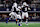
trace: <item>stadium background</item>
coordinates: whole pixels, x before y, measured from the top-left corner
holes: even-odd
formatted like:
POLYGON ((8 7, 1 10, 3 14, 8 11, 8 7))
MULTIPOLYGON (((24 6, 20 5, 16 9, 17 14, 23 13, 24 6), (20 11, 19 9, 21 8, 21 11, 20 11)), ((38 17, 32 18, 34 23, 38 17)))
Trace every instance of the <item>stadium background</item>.
MULTIPOLYGON (((28 17, 29 21, 40 21, 40 0, 25 0, 23 1, 26 1, 29 6, 31 9, 31 11, 28 10, 29 18, 28 17)), ((21 5, 21 3, 23 0, 0 0, 0 21, 5 19, 5 18, 9 17, 9 13, 11 12, 12 6, 14 2, 15 1, 20 5, 21 5)))
MULTIPOLYGON (((4 21, 5 21, 6 18, 9 18, 9 14, 11 12, 12 6, 13 5, 14 1, 16 1, 19 5, 23 5, 21 3, 23 0, 0 0, 0 27, 21 27, 15 24, 15 22, 8 22, 8 24, 5 23, 4 21)), ((40 0, 26 0, 27 3, 31 9, 31 11, 30 10, 28 10, 29 18, 28 19, 29 22, 28 22, 28 26, 25 25, 25 23, 23 22, 22 27, 40 27, 40 0)), ((11 21, 13 21, 12 19, 11 21)), ((26 1, 24 0, 24 1, 26 1)))

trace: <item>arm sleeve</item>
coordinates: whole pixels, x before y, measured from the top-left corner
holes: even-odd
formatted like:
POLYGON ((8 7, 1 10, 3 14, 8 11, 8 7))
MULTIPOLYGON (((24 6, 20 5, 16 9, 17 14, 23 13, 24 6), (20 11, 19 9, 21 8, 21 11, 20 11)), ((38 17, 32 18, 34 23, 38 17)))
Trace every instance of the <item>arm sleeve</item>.
POLYGON ((29 7, 28 10, 31 10, 29 7))
POLYGON ((12 10, 10 11, 14 11, 14 6, 12 6, 12 10))

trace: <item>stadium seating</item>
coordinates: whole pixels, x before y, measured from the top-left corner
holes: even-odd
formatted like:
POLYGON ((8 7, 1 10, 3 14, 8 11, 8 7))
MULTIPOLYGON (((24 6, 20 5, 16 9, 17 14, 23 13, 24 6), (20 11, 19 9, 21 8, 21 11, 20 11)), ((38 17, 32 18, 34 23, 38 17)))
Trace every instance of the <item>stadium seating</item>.
MULTIPOLYGON (((0 11, 7 11, 7 8, 9 8, 9 11, 11 11, 12 8, 13 2, 12 0, 0 0, 1 2, 0 2, 0 11)), ((26 2, 31 5, 29 7, 31 8, 31 12, 33 13, 32 11, 34 11, 34 9, 36 9, 36 11, 40 11, 40 6, 39 6, 40 4, 39 3, 40 0, 38 2, 36 1, 35 2, 32 0, 32 3, 31 0, 30 1, 28 0, 26 2), (33 5, 33 4, 35 4, 33 5), (34 2, 34 3, 33 2, 34 2), (36 2, 37 2, 37 3, 36 2), (35 6, 34 6, 35 5, 35 6)), ((38 19, 35 19, 35 20, 31 18, 30 19, 29 21, 40 21, 40 17, 38 19)), ((17 0, 18 4, 20 3, 17 0)), ((29 17, 32 17, 32 16, 29 16, 29 17)), ((15 0, 14 0, 15 1, 15 0)), ((20 1, 20 0, 19 0, 20 1)), ((23 0, 22 0, 23 1, 23 0)), ((36 12, 37 13, 37 12, 36 12)))

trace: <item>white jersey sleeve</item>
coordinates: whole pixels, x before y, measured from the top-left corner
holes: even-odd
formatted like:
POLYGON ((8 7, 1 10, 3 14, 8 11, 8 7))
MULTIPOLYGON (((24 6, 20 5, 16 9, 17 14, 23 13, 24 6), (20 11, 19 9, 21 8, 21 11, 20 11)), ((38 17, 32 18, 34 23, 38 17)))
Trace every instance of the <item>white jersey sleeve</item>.
POLYGON ((29 7, 28 10, 31 10, 29 7))
POLYGON ((14 7, 13 5, 11 11, 14 11, 14 7))

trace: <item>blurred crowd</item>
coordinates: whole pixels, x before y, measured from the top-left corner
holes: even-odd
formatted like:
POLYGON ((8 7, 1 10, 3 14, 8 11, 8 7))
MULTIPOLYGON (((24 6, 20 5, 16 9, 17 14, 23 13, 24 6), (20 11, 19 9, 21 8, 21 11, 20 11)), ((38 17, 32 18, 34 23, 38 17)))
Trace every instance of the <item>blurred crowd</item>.
POLYGON ((36 11, 40 11, 40 0, 4 0, 0 0, 0 11, 5 11, 6 11, 8 8, 10 12, 12 7, 12 6, 14 2, 15 1, 19 4, 17 5, 22 5, 22 2, 25 1, 26 1, 29 6, 31 9, 31 11, 34 11, 36 8, 36 11), (4 9, 5 10, 3 10, 3 9, 4 9))
MULTIPOLYGON (((40 13, 28 13, 29 15, 28 19, 30 20, 28 21, 40 21, 40 13)), ((0 20, 4 20, 2 19, 6 20, 4 19, 11 17, 7 14, 0 14, 0 20)), ((24 18, 25 20, 25 17, 24 18)))
MULTIPOLYGON (((19 5, 21 6, 23 1, 26 1, 29 6, 31 9, 31 11, 40 11, 40 0, 0 0, 0 11, 11 11, 14 1, 16 1, 18 4, 19 5)), ((39 19, 40 21, 40 13, 29 13, 29 20, 38 20, 39 19)), ((8 14, 0 14, 0 20, 1 18, 5 18, 9 17, 8 14)))

